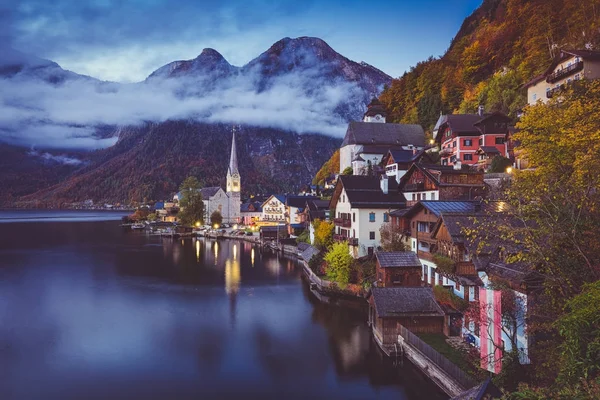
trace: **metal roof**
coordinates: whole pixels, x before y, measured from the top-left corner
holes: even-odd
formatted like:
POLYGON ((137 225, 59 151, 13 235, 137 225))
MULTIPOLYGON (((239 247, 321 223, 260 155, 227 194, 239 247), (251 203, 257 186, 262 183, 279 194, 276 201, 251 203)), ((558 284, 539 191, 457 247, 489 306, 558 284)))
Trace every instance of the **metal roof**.
POLYGON ((380 266, 383 268, 392 267, 417 267, 421 269, 422 265, 418 257, 415 253, 411 251, 401 252, 379 252, 378 250, 375 254, 380 266))

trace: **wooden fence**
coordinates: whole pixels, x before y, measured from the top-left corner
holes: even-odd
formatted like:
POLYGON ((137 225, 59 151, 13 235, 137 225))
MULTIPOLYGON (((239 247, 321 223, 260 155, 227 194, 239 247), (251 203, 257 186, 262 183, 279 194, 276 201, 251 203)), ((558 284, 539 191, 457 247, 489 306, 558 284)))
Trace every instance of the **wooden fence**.
POLYGON ((477 383, 472 377, 446 358, 422 340, 400 324, 398 324, 398 333, 404 340, 408 344, 420 352, 425 356, 433 363, 443 370, 446 374, 452 378, 465 389, 473 388, 477 383))

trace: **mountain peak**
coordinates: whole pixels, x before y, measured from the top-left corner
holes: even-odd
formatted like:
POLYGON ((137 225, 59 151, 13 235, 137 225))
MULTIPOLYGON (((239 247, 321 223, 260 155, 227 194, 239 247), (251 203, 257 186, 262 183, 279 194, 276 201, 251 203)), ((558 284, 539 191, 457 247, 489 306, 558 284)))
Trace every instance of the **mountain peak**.
POLYGON ((225 60, 223 56, 216 50, 212 48, 204 48, 200 54, 196 59, 204 59, 221 60, 225 60))

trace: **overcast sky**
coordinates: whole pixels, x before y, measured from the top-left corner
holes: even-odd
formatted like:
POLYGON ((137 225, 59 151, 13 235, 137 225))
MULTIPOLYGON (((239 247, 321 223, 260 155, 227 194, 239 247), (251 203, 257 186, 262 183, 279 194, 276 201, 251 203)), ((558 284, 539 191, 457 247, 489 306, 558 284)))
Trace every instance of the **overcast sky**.
POLYGON ((341 54, 355 61, 364 61, 395 77, 427 57, 443 54, 465 17, 472 13, 482 0, 368 0, 234 0, 228 1, 184 0, 0 0, 0 40, 19 50, 58 62, 64 68, 101 79, 123 82, 141 81, 158 67, 175 60, 195 58, 205 47, 215 48, 233 65, 241 66, 257 56, 282 37, 314 36, 322 38, 341 54))

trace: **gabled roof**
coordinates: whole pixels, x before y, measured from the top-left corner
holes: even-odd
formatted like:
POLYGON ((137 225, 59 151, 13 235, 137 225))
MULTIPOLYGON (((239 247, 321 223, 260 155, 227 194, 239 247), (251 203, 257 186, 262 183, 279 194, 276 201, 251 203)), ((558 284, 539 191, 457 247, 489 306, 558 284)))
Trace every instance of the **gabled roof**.
POLYGON ((415 162, 422 157, 425 151, 423 150, 415 152, 411 150, 406 150, 400 149, 398 150, 394 149, 390 149, 383 159, 387 161, 390 157, 394 163, 410 163, 415 162))
POLYGON ((257 201, 253 201, 241 204, 240 212, 262 212, 262 203, 257 201))
POLYGON ((336 204, 341 193, 341 187, 345 190, 349 202, 352 208, 392 209, 404 208, 406 203, 404 195, 397 190, 397 181, 392 177, 388 178, 388 193, 384 194, 381 189, 379 178, 374 176, 351 176, 341 175, 338 180, 330 205, 331 208, 336 204))
POLYGON ((383 123, 373 123, 353 121, 349 123, 342 146, 355 144, 388 145, 407 145, 424 146, 425 142, 425 137, 423 128, 419 125, 383 123))
POLYGON ((432 200, 422 200, 412 206, 404 215, 406 217, 411 217, 421 210, 426 209, 437 217, 438 217, 443 213, 475 213, 477 208, 481 203, 478 201, 454 201, 432 200))
POLYGON ((383 252, 377 251, 375 254, 380 266, 383 268, 392 267, 415 267, 422 268, 422 265, 418 257, 415 253, 411 251, 395 252, 383 252))
POLYGON ((567 50, 561 49, 560 53, 557 56, 546 70, 543 75, 545 77, 552 73, 558 64, 563 61, 572 57, 579 57, 584 60, 588 60, 593 61, 600 60, 600 52, 587 50, 567 50))
POLYGON ((265 204, 269 202, 271 199, 272 198, 276 199, 280 202, 285 205, 286 203, 287 196, 284 194, 275 194, 270 196, 262 203, 261 208, 265 206, 265 204))
POLYGON ((443 186, 461 186, 484 187, 484 182, 475 184, 469 183, 443 183, 440 179, 442 175, 479 175, 483 176, 483 171, 478 171, 474 169, 456 169, 452 166, 446 166, 435 164, 413 163, 406 173, 402 176, 398 185, 402 191, 404 188, 405 184, 407 184, 413 172, 417 169, 419 170, 438 187, 443 186))
POLYGON ((435 300, 432 289, 427 287, 399 287, 397 288, 373 288, 371 294, 373 298, 377 315, 381 318, 392 317, 419 316, 443 316, 444 312, 435 300))
POLYGON ((477 150, 477 153, 498 154, 500 154, 500 152, 496 147, 492 146, 479 146, 481 147, 477 150))
POLYGON ((434 138, 438 143, 442 140, 439 131, 443 126, 448 125, 451 130, 461 135, 479 135, 483 132, 479 131, 478 125, 491 118, 499 118, 508 121, 512 119, 502 112, 495 112, 491 113, 486 113, 482 115, 478 114, 455 114, 441 115, 436 123, 433 131, 434 133, 434 138))

